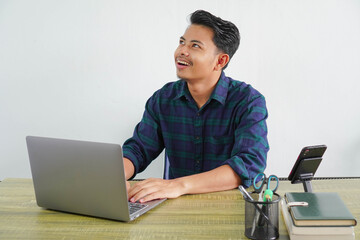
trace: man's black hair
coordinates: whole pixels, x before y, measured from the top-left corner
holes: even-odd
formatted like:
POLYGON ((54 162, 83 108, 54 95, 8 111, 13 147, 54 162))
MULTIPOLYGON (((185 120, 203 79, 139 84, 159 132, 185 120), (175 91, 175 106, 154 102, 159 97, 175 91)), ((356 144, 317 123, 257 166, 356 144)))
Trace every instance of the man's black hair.
MULTIPOLYGON (((213 41, 217 48, 227 54, 228 54, 230 59, 234 55, 238 48, 240 43, 240 34, 238 28, 232 22, 226 21, 220 18, 215 16, 208 12, 203 10, 198 10, 191 14, 190 20, 191 24, 202 25, 208 27, 212 30, 214 34, 213 41)), ((226 65, 223 69, 224 69, 228 66, 226 65)))

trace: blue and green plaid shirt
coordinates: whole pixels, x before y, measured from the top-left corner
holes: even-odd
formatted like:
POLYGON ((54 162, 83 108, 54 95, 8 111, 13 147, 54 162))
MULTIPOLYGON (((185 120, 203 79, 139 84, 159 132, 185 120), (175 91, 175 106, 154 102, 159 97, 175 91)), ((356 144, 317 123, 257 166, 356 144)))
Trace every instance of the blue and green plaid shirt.
POLYGON ((166 172, 167 178, 172 179, 211 170, 227 163, 241 178, 243 186, 251 186, 251 182, 258 172, 263 172, 266 166, 266 158, 269 148, 267 138, 267 126, 265 121, 268 116, 264 97, 256 90, 249 85, 229 78, 222 73, 213 93, 205 105, 200 110, 191 95, 184 80, 169 83, 155 93, 147 102, 142 120, 136 127, 132 138, 128 139, 123 146, 124 156, 132 161, 135 167, 135 174, 143 171, 165 148, 166 154, 166 172))

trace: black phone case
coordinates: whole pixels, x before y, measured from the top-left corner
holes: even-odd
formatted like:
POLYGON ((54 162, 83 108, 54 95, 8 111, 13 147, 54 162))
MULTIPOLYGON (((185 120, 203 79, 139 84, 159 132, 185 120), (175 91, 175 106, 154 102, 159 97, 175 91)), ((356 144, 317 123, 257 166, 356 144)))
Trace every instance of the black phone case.
MULTIPOLYGON (((327 146, 325 145, 316 145, 314 146, 308 146, 303 148, 300 153, 288 177, 288 180, 293 181, 291 182, 295 181, 294 176, 295 178, 295 172, 299 172, 298 173, 300 172, 297 170, 302 160, 303 161, 305 159, 311 159, 318 158, 322 159, 322 157, 325 152, 327 148, 327 146)), ((315 172, 317 168, 318 167, 316 167, 315 172)))

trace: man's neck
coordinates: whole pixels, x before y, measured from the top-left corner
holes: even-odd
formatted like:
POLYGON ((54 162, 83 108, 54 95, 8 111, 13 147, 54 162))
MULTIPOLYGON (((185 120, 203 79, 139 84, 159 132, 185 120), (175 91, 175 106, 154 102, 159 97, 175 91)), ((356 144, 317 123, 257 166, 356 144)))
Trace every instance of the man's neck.
POLYGON ((219 79, 221 74, 221 71, 219 74, 215 75, 214 76, 207 79, 195 80, 188 80, 186 81, 188 86, 188 88, 199 109, 208 101, 213 91, 214 90, 219 79))

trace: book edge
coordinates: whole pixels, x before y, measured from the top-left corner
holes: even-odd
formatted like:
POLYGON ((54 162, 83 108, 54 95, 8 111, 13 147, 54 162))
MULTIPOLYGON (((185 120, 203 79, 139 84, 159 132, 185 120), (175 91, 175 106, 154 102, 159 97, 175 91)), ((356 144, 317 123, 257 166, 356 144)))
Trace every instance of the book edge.
POLYGON ((345 227, 325 227, 321 226, 315 227, 299 227, 295 225, 294 224, 291 217, 289 212, 287 209, 286 200, 282 199, 280 203, 281 207, 281 210, 284 222, 289 235, 304 236, 315 236, 313 237, 320 236, 345 236, 354 235, 354 228, 353 226, 345 227))
MULTIPOLYGON (((306 226, 306 227, 315 226, 321 226, 328 227, 326 226, 335 227, 344 227, 355 226, 357 225, 357 221, 355 217, 352 214, 337 192, 325 192, 328 193, 332 193, 337 195, 338 197, 342 202, 344 207, 348 210, 348 214, 352 216, 352 218, 342 219, 314 219, 316 220, 308 219, 296 219, 296 216, 294 216, 294 211, 290 211, 290 214, 294 223, 294 225, 301 227, 306 226)), ((298 193, 302 193, 300 192, 290 192, 286 193, 284 199, 288 202, 289 202, 287 194, 298 193)))

